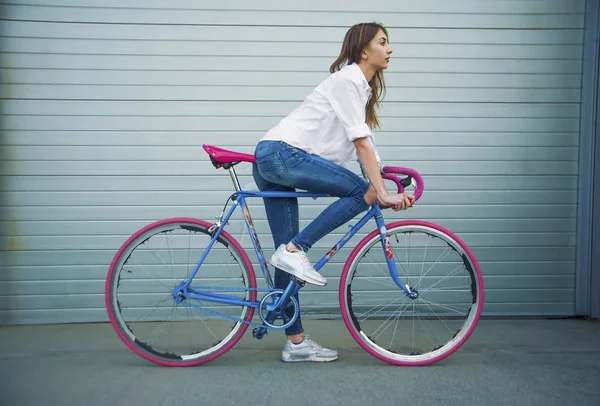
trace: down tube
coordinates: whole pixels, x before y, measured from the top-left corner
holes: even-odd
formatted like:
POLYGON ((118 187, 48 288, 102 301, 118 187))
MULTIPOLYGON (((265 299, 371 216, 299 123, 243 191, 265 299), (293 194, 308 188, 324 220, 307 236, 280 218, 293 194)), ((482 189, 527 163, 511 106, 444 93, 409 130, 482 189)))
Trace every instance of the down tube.
POLYGON ((369 220, 377 215, 377 209, 374 207, 372 207, 355 226, 350 226, 350 230, 346 233, 338 243, 328 251, 324 257, 315 264, 314 268, 318 271, 352 238, 369 220))

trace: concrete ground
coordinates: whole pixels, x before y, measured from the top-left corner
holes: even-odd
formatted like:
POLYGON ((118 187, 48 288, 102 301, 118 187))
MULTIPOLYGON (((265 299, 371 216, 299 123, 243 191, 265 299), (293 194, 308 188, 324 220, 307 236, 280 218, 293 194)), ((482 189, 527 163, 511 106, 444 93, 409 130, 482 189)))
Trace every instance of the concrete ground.
POLYGON ((390 366, 365 353, 352 339, 341 320, 319 320, 305 319, 304 325, 317 341, 340 352, 340 360, 326 364, 299 363, 286 365, 279 360, 282 344, 282 333, 272 332, 261 341, 253 339, 249 329, 244 338, 227 354, 206 365, 190 368, 169 368, 155 365, 139 357, 125 347, 108 324, 85 324, 0 327, 0 405, 57 405, 62 406, 135 405, 366 405, 370 406, 387 405, 561 405, 600 406, 600 322, 577 319, 547 320, 482 320, 473 335, 463 348, 445 360, 432 366, 411 368, 390 366))

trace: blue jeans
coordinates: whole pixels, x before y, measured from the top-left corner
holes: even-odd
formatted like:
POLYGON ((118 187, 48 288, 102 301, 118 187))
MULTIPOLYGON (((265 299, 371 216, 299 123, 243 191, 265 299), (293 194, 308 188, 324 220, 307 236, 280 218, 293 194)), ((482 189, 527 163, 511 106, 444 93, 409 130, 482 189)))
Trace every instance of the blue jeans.
MULTIPOLYGON (((260 191, 293 191, 299 189, 317 193, 323 193, 340 198, 328 207, 312 222, 299 232, 299 224, 298 203, 297 198, 263 198, 269 224, 273 237, 275 248, 290 241, 306 252, 321 238, 369 208, 364 198, 370 186, 369 182, 351 171, 318 156, 307 153, 282 141, 260 141, 256 148, 255 153, 257 161, 253 166, 253 177, 260 191)), ((290 275, 275 268, 275 288, 284 290, 290 282, 290 275)), ((294 335, 303 332, 300 315, 295 323, 286 330, 286 335, 294 335)))

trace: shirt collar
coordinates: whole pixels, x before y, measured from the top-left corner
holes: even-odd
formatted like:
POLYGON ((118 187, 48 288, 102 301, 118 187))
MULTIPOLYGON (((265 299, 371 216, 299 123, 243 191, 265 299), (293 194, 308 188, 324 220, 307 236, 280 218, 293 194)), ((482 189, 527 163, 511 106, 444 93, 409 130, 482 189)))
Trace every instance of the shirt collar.
POLYGON ((354 78, 361 83, 363 89, 366 93, 370 95, 371 93, 371 88, 368 83, 364 74, 356 62, 353 63, 345 66, 343 69, 348 69, 349 72, 352 76, 354 78))

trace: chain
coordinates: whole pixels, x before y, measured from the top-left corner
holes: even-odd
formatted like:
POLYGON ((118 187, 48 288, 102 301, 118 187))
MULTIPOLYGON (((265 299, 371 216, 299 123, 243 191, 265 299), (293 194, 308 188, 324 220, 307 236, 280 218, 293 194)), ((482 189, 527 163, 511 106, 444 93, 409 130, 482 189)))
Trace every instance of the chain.
MULTIPOLYGON (((200 287, 206 290, 210 290, 231 291, 246 291, 267 292, 271 292, 272 290, 273 289, 265 288, 234 288, 218 287, 204 286, 204 285, 200 287)), ((190 286, 190 288, 194 289, 194 286, 190 286)))
MULTIPOLYGON (((275 326, 266 326, 265 324, 248 321, 235 317, 231 316, 212 310, 198 306, 192 304, 187 301, 182 301, 181 303, 189 307, 212 314, 219 317, 225 318, 231 320, 235 322, 241 322, 250 326, 259 327, 266 327, 275 330, 282 330, 286 328, 285 324, 281 327, 275 326)), ((264 291, 269 289, 261 289, 251 288, 247 289, 243 288, 218 288, 221 290, 240 290, 244 291, 247 290, 251 290, 264 291)), ((206 286, 202 288, 207 288, 206 286)))

